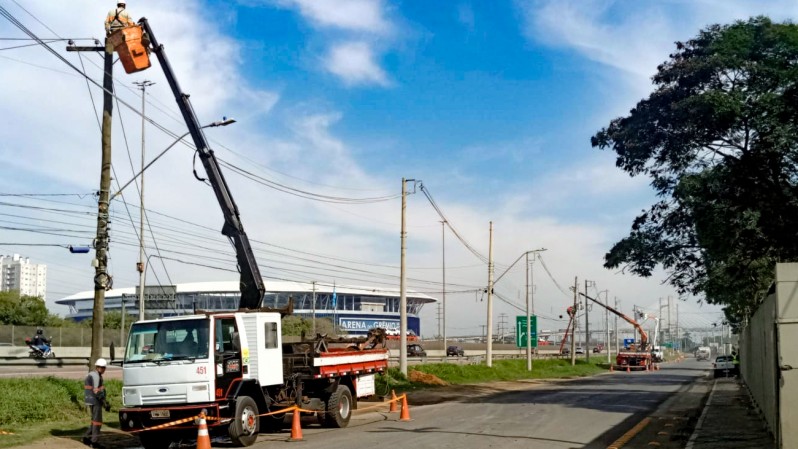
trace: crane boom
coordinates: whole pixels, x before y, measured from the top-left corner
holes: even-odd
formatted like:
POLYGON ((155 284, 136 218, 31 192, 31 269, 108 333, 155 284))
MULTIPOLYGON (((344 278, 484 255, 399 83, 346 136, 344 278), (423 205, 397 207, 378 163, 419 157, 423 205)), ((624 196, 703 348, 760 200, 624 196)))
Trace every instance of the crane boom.
POLYGON ((155 53, 163 70, 194 143, 223 214, 225 222, 221 232, 231 240, 235 248, 237 263, 240 274, 240 286, 241 296, 239 304, 239 309, 256 309, 260 307, 265 293, 265 287, 251 246, 242 224, 239 212, 213 151, 209 147, 203 132, 189 99, 189 95, 182 92, 162 45, 158 43, 146 18, 142 18, 139 22, 143 27, 151 46, 151 51, 155 53))
POLYGON ((640 334, 640 350, 645 352, 648 348, 648 335, 643 329, 641 325, 631 318, 614 308, 601 302, 596 299, 584 294, 580 292, 579 294, 584 297, 590 300, 611 312, 623 319, 636 328, 640 334))

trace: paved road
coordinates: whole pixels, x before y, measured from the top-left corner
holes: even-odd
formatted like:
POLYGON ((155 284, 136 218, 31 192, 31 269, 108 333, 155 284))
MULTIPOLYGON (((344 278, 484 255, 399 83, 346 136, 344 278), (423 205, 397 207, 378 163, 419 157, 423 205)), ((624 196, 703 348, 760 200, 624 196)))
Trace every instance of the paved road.
MULTIPOLYGON (((355 416, 347 429, 324 429, 303 420, 303 448, 364 447, 389 445, 392 449, 433 447, 458 449, 479 448, 605 448, 627 432, 644 418, 653 414, 659 405, 675 392, 686 390, 695 380, 706 375, 708 365, 691 359, 681 363, 664 365, 662 370, 655 372, 618 372, 590 378, 554 384, 531 385, 524 389, 460 401, 411 408, 411 422, 399 422, 397 414, 366 413, 355 416)), ((286 447, 287 433, 260 436, 255 448, 286 447)))

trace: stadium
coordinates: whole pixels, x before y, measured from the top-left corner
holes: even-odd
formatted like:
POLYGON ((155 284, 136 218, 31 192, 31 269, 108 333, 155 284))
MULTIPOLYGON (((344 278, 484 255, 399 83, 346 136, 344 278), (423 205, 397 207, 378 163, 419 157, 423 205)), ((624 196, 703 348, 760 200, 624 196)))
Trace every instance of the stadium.
MULTIPOLYGON (((370 328, 379 327, 398 331, 400 314, 400 293, 397 289, 323 285, 319 284, 278 281, 268 281, 262 306, 272 308, 283 308, 292 298, 294 305, 294 314, 306 318, 327 318, 348 335, 364 335, 370 328)), ((146 317, 158 317, 191 314, 197 311, 228 311, 237 309, 240 295, 238 281, 184 283, 167 286, 145 286, 144 293, 146 317)), ((112 289, 106 292, 105 311, 124 312, 129 315, 139 316, 138 287, 112 289)), ((68 318, 79 321, 92 317, 94 290, 79 293, 54 301, 69 308, 68 318)), ((421 336, 419 313, 425 304, 434 303, 436 299, 427 295, 407 291, 407 330, 421 336)))

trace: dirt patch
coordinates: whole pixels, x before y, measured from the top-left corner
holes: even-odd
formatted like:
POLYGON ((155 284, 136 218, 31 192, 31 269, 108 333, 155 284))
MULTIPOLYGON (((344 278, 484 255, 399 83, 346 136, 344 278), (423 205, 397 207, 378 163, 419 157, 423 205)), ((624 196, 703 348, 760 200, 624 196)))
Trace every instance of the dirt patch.
POLYGON ((448 386, 450 384, 445 381, 434 375, 426 373, 419 371, 413 370, 408 373, 408 379, 413 382, 422 383, 428 385, 444 386, 448 386))

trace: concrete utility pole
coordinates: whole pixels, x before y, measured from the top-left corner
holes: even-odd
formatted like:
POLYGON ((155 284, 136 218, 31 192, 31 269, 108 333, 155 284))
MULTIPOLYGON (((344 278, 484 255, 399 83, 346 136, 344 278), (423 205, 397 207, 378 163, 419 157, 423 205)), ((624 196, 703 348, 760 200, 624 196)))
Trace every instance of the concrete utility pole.
POLYGON ((141 168, 140 191, 140 234, 139 232, 140 246, 139 260, 136 265, 139 273, 139 320, 144 320, 144 269, 145 249, 144 225, 145 217, 144 194, 144 178, 145 156, 145 126, 146 122, 145 107, 146 103, 145 99, 146 93, 146 88, 156 83, 147 80, 140 82, 134 82, 142 92, 142 113, 141 136, 141 168))
POLYGON ((657 322, 657 326, 659 327, 657 335, 659 340, 654 343, 662 348, 663 332, 661 332, 661 325, 658 323, 661 323, 662 319, 662 297, 660 297, 659 300, 659 309, 657 315, 659 319, 657 322))
MULTIPOLYGON (((611 363, 611 348, 610 339, 609 316, 609 310, 605 308, 605 324, 606 332, 607 354, 607 364, 611 363)), ((605 305, 609 306, 608 295, 608 290, 604 290, 605 296, 605 305)))
MULTIPOLYGON (((530 303, 530 271, 529 252, 525 253, 526 294, 525 299, 526 297, 526 339, 527 343, 526 346, 527 368, 528 372, 532 370, 531 344, 531 326, 530 303)), ((532 315, 534 315, 534 307, 532 307, 532 315)))
POLYGON ((595 285, 594 281, 584 280, 584 293, 585 297, 584 301, 585 313, 585 358, 587 362, 589 362, 590 354, 590 344, 589 321, 589 308, 590 306, 588 298, 588 285, 595 285))
POLYGON ((317 334, 316 327, 316 281, 312 281, 312 329, 313 333, 312 334, 312 338, 315 339, 317 334))
POLYGON ((445 232, 446 220, 441 221, 442 227, 442 335, 442 344, 444 352, 444 360, 446 360, 447 354, 446 322, 446 291, 445 248, 445 232))
POLYGON ((114 88, 113 83, 113 53, 114 49, 106 39, 105 46, 74 46, 71 41, 65 50, 81 52, 85 51, 104 52, 103 101, 103 114, 101 134, 101 172, 98 205, 97 228, 95 242, 95 257, 91 262, 95 268, 94 285, 94 300, 92 316, 92 330, 90 366, 94 366, 94 362, 102 356, 105 291, 110 288, 111 279, 107 272, 107 266, 109 237, 108 233, 112 154, 111 139, 114 88))
POLYGON ((489 227, 489 250, 488 273, 487 309, 487 319, 486 356, 486 364, 488 368, 492 367, 492 326, 493 304, 493 277, 494 273, 493 258, 493 225, 491 220, 489 227))
POLYGON ((407 377, 407 309, 406 286, 406 213, 407 191, 407 180, 402 177, 401 226, 401 233, 400 238, 401 242, 400 267, 400 352, 400 372, 407 377))
POLYGON ((104 59, 104 71, 103 86, 104 90, 101 147, 102 148, 100 184, 98 206, 97 229, 95 243, 96 258, 91 262, 95 266, 94 287, 94 299, 92 319, 92 341, 90 366, 94 366, 96 360, 102 357, 105 291, 110 288, 110 277, 107 272, 109 238, 108 233, 112 154, 112 122, 114 89, 112 72, 113 68, 113 48, 106 38, 106 45, 104 59))
MULTIPOLYGON (((615 319, 615 323, 614 325, 615 329, 616 349, 619 353, 620 352, 621 342, 620 338, 620 334, 618 326, 618 317, 616 314, 615 319)), ((614 297, 614 301, 615 309, 620 311, 619 306, 619 302, 617 298, 618 297, 614 297)))
POLYGON ((571 365, 574 366, 576 361, 576 353, 575 355, 576 347, 576 338, 575 334, 577 327, 576 317, 578 316, 578 277, 575 277, 574 288, 573 286, 574 297, 574 301, 573 305, 574 311, 574 315, 572 335, 571 348, 571 365))

